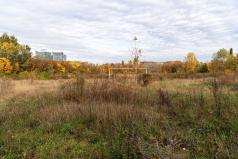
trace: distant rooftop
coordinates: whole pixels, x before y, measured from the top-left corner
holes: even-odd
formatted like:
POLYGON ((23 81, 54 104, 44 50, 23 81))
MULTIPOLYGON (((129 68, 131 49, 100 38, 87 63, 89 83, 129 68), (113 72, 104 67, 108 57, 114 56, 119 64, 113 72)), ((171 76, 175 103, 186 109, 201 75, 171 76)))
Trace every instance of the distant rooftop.
POLYGON ((65 53, 61 52, 53 52, 53 54, 56 54, 61 55, 65 53))

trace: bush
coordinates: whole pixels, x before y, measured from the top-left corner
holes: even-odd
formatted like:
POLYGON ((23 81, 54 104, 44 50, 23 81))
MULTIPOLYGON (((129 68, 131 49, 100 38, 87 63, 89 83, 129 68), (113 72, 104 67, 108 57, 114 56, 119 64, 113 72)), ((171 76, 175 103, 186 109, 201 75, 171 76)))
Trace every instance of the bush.
POLYGON ((42 71, 44 72, 40 72, 40 79, 43 80, 49 80, 51 77, 51 73, 48 71, 42 71))
POLYGON ((143 74, 139 76, 138 79, 138 83, 142 86, 147 86, 151 83, 152 77, 152 75, 150 74, 143 74))
POLYGON ((22 72, 21 71, 18 75, 18 78, 21 79, 28 79, 29 77, 29 73, 26 71, 22 72))
POLYGON ((65 83, 67 84, 62 85, 62 86, 59 91, 59 92, 62 96, 64 99, 74 101, 80 102, 81 101, 83 97, 83 93, 84 89, 85 81, 83 78, 78 77, 76 80, 76 81, 65 83))

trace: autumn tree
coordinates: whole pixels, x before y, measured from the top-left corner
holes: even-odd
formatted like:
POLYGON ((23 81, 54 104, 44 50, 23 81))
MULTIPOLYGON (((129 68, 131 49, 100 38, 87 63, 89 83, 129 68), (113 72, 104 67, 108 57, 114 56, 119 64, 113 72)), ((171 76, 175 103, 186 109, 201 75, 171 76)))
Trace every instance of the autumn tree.
POLYGON ((56 67, 57 65, 56 70, 61 73, 66 73, 66 67, 61 63, 57 62, 56 65, 56 67))
POLYGON ((10 36, 6 33, 3 33, 1 37, 0 38, 0 42, 1 44, 6 42, 7 43, 13 43, 13 45, 17 45, 18 43, 18 41, 16 37, 14 36, 10 36))
POLYGON ((163 63, 162 68, 162 72, 167 73, 177 73, 181 72, 183 65, 183 63, 179 61, 173 61, 171 62, 167 62, 163 63))
POLYGON ((0 58, 0 73, 3 73, 8 74, 12 73, 14 69, 12 63, 10 62, 11 61, 5 58, 0 58))
POLYGON ((65 66, 67 69, 69 73, 77 73, 81 72, 82 68, 82 66, 80 62, 74 61, 70 61, 72 62, 64 62, 66 65, 65 66))
POLYGON ((221 49, 213 55, 213 60, 211 62, 211 70, 213 73, 232 72, 236 72, 238 63, 237 58, 234 54, 232 47, 229 51, 225 49, 221 49))
POLYGON ((33 57, 30 61, 31 66, 31 70, 33 71, 42 72, 47 71, 51 71, 55 69, 53 68, 58 66, 56 66, 56 62, 55 64, 54 62, 50 60, 38 59, 33 59, 33 57))
POLYGON ((199 62, 196 57, 194 53, 188 53, 185 59, 184 67, 186 72, 189 73, 195 73, 197 70, 199 66, 199 62))
POLYGON ((81 64, 79 62, 73 61, 69 63, 72 67, 72 68, 76 70, 80 70, 81 66, 81 64))
POLYGON ((0 57, 8 59, 11 63, 13 67, 18 66, 20 70, 25 70, 29 68, 29 62, 31 57, 30 48, 28 45, 24 45, 20 44, 15 36, 9 36, 9 35, 5 33, 1 36, 0 37, 0 57))

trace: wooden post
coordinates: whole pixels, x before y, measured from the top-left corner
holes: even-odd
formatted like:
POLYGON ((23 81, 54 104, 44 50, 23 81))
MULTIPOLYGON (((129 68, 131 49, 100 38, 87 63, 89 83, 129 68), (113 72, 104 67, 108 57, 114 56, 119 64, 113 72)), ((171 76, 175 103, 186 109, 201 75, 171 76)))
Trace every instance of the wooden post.
POLYGON ((108 75, 110 81, 111 78, 111 74, 110 70, 111 71, 108 63, 108 73, 109 77, 108 75))

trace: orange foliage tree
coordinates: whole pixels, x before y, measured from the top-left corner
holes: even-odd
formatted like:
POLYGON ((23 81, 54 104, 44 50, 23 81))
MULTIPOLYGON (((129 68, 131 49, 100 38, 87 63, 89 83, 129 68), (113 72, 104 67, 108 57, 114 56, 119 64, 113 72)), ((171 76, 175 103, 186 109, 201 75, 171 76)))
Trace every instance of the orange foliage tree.
POLYGON ((30 68, 29 61, 31 57, 30 48, 28 45, 23 45, 19 43, 16 37, 7 35, 5 32, 1 37, 0 35, 0 58, 2 58, 2 63, 6 63, 9 65, 11 64, 11 68, 14 68, 12 69, 10 69, 10 65, 8 70, 12 70, 15 68, 15 71, 19 71, 22 70, 22 71, 26 70, 30 68), (7 58, 7 62, 6 61, 7 58), (4 61, 6 62, 3 62, 4 61))
POLYGON ((9 62, 11 61, 5 58, 0 58, 0 72, 3 73, 9 74, 13 72, 14 68, 11 62, 9 62))

